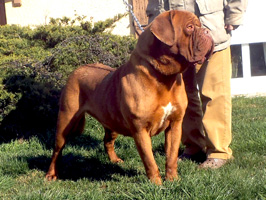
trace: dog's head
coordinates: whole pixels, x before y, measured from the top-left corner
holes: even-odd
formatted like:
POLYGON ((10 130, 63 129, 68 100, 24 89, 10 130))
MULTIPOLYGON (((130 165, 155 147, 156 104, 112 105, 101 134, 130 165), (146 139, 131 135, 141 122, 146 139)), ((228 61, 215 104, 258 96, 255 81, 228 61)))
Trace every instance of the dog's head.
POLYGON ((163 74, 168 75, 181 72, 190 65, 198 63, 203 63, 212 53, 214 46, 213 41, 208 30, 204 28, 201 28, 201 24, 198 18, 192 13, 185 11, 172 10, 163 13, 156 17, 149 27, 147 27, 140 37, 138 42, 137 49, 142 52, 153 66, 163 74))

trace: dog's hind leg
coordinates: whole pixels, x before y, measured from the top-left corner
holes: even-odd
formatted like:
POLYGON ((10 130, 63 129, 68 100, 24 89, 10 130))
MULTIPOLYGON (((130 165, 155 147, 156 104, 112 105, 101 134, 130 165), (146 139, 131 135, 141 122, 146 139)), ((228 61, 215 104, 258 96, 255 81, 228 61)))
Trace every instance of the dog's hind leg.
POLYGON ((75 136, 81 135, 83 133, 85 125, 85 114, 80 114, 73 127, 71 131, 71 135, 72 134, 75 136))
POLYGON ((58 176, 58 161, 62 156, 62 151, 66 143, 67 138, 71 134, 75 134, 73 135, 79 134, 83 131, 85 122, 85 113, 79 110, 80 105, 79 107, 78 95, 77 95, 73 98, 69 98, 69 96, 65 93, 63 93, 63 98, 61 98, 60 108, 59 111, 57 123, 57 128, 55 146, 52 157, 52 160, 48 171, 46 175, 46 179, 49 180, 56 180, 58 176))
POLYGON ((123 162, 123 160, 118 157, 114 150, 114 145, 115 139, 116 139, 118 135, 117 133, 112 131, 109 129, 105 128, 104 146, 105 148, 106 153, 107 153, 110 160, 110 161, 114 163, 123 162))

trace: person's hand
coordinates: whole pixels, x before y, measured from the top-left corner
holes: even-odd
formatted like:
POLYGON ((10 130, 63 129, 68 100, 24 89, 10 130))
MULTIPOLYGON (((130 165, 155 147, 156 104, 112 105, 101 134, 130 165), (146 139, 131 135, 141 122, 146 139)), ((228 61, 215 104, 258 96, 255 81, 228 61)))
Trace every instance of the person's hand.
POLYGON ((236 29, 237 27, 238 29, 238 25, 225 25, 225 29, 229 32, 236 29))

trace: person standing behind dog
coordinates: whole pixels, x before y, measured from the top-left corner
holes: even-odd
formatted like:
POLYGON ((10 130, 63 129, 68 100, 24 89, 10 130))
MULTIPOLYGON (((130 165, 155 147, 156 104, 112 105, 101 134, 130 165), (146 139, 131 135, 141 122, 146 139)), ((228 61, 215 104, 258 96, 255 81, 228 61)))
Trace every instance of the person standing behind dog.
POLYGON ((231 31, 238 27, 242 23, 243 15, 246 9, 247 4, 247 0, 155 0, 149 0, 146 12, 149 18, 149 23, 159 14, 165 11, 173 9, 180 10, 186 10, 195 13, 200 19, 202 26, 209 29, 213 38, 215 45, 214 52, 210 59, 204 62, 202 65, 188 68, 183 74, 183 78, 186 86, 186 90, 188 98, 188 105, 183 123, 182 143, 185 145, 185 149, 179 160, 189 159, 193 161, 200 162, 199 168, 209 168, 213 169, 221 167, 229 161, 232 157, 232 151, 229 146, 232 140, 231 127, 231 90, 230 86, 231 74, 231 62, 230 43, 231 31))

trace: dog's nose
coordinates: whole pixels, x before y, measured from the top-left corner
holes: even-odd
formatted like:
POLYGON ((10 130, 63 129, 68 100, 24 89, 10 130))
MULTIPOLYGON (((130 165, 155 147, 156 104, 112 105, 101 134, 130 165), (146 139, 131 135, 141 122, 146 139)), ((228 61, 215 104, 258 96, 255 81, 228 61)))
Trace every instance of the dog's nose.
POLYGON ((210 30, 205 28, 204 31, 204 32, 206 35, 210 35, 210 30))
POLYGON ((210 30, 206 28, 204 28, 203 33, 206 37, 212 38, 210 30))

